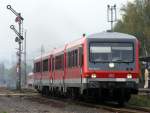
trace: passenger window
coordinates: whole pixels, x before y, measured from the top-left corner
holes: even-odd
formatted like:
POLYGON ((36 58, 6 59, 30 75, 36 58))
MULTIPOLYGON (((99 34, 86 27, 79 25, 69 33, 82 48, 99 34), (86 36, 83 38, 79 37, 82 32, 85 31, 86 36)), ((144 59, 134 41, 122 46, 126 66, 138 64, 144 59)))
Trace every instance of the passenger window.
POLYGON ((62 54, 63 55, 56 56, 55 59, 55 69, 58 70, 63 70, 64 66, 64 55, 62 54))
POLYGON ((52 71, 54 71, 54 58, 52 58, 52 71))
POLYGON ((49 60, 49 71, 51 71, 51 57, 49 60))
POLYGON ((35 72, 40 72, 41 70, 41 62, 37 62, 35 65, 35 72))
POLYGON ((67 64, 69 68, 73 67, 77 67, 78 65, 78 50, 77 49, 70 52, 67 53, 67 64))
POLYGON ((44 60, 43 61, 43 71, 48 71, 48 59, 44 60))
POLYGON ((74 66, 76 66, 77 68, 78 62, 78 50, 75 50, 74 53, 74 66))
POLYGON ((83 48, 81 46, 79 49, 79 65, 82 66, 83 64, 83 48))

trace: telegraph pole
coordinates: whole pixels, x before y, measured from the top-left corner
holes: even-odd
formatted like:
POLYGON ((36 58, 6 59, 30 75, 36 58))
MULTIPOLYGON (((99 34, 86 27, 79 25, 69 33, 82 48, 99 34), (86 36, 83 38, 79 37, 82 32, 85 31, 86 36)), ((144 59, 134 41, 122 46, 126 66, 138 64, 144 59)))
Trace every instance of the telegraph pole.
POLYGON ((110 6, 111 5, 107 5, 107 21, 111 23, 111 31, 113 31, 113 24, 116 20, 117 21, 116 7, 116 5, 110 6))
POLYGON ((26 61, 26 53, 27 55, 26 50, 26 36, 27 30, 25 30, 24 38, 25 36, 24 41, 24 60, 25 72, 25 86, 27 83, 27 78, 26 65, 27 64, 26 61))
POLYGON ((21 28, 22 30, 21 26, 23 22, 24 19, 23 18, 21 15, 21 13, 17 13, 11 6, 12 5, 7 5, 7 9, 9 10, 16 15, 16 17, 15 21, 18 22, 19 28, 19 32, 15 29, 14 25, 11 25, 10 28, 16 33, 18 37, 16 37, 15 41, 18 42, 19 46, 18 50, 19 50, 17 54, 18 56, 17 70, 19 70, 17 72, 19 77, 18 84, 18 88, 21 92, 21 53, 22 55, 21 48, 22 40, 24 39, 22 35, 21 34, 21 28))

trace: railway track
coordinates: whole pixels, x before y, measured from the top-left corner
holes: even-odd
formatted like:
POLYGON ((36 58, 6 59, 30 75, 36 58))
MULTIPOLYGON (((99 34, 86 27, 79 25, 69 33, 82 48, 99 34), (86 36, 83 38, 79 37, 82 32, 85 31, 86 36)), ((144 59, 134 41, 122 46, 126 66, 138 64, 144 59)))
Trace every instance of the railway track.
POLYGON ((123 108, 115 106, 114 108, 114 105, 110 106, 109 104, 109 106, 105 105, 94 104, 82 102, 77 102, 77 104, 83 105, 87 106, 92 107, 103 109, 114 113, 150 113, 150 109, 146 108, 142 107, 144 108, 136 106, 132 107, 134 106, 130 107, 132 106, 128 107, 121 107, 123 108))
POLYGON ((34 93, 29 94, 19 93, 3 93, 5 94, 0 94, 0 96, 35 96, 40 94, 34 93))
POLYGON ((13 90, 9 90, 6 88, 0 88, 0 96, 31 96, 40 95, 38 93, 32 90, 23 89, 22 91, 13 90))
POLYGON ((114 113, 150 113, 150 108, 149 108, 134 106, 119 107, 119 106, 114 104, 114 103, 109 104, 105 103, 107 104, 104 103, 102 104, 90 102, 86 102, 78 100, 66 99, 65 99, 58 97, 52 97, 48 98, 49 97, 44 97, 38 96, 37 98, 39 99, 37 100, 42 99, 42 101, 46 102, 45 103, 49 101, 46 99, 49 99, 55 101, 55 100, 58 101, 64 102, 70 104, 76 104, 82 106, 90 107, 100 109, 106 110, 106 111, 114 113))
POLYGON ((5 93, 0 93, 0 96, 23 96, 28 98, 32 100, 32 99, 37 100, 40 102, 44 102, 45 104, 49 102, 49 100, 52 101, 57 101, 56 104, 58 103, 59 105, 59 102, 63 102, 69 104, 75 104, 83 106, 90 107, 94 108, 101 109, 111 112, 116 113, 150 113, 150 108, 149 108, 134 106, 119 107, 113 103, 102 103, 102 104, 94 102, 87 102, 78 100, 66 99, 58 97, 44 97, 35 92, 29 93, 22 93, 11 91, 7 91, 7 89, 5 93))
POLYGON ((134 106, 127 106, 128 109, 133 109, 140 110, 141 111, 150 113, 150 108, 146 107, 142 107, 134 106))

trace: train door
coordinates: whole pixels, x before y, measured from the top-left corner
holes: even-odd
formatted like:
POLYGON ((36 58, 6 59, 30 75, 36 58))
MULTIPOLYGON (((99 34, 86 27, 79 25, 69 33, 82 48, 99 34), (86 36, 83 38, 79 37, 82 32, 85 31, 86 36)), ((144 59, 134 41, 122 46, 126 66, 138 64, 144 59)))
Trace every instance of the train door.
POLYGON ((64 73, 65 68, 65 64, 64 63, 65 59, 64 52, 61 56, 61 67, 60 76, 61 80, 60 78, 61 82, 60 80, 61 86, 61 91, 64 86, 64 81, 65 71, 64 73))
POLYGON ((60 80, 61 86, 63 86, 64 82, 63 84, 64 80, 63 82, 64 76, 64 54, 62 54, 61 57, 61 65, 60 78, 61 82, 60 80))
POLYGON ((35 80, 34 81, 36 86, 36 88, 37 86, 40 91, 40 87, 42 86, 41 80, 42 82, 42 78, 41 74, 42 76, 41 71, 41 63, 42 62, 39 61, 35 62, 35 66, 34 64, 35 68, 34 73, 35 77, 34 75, 35 79, 34 77, 35 80))
POLYGON ((40 85, 42 89, 42 74, 43 76, 42 69, 43 71, 42 67, 43 63, 42 65, 42 60, 41 58, 40 65, 40 85))
POLYGON ((78 58, 78 62, 80 70, 81 83, 81 88, 82 86, 82 81, 83 83, 82 79, 83 67, 82 69, 83 61, 83 47, 79 47, 78 51, 79 49, 79 51, 78 55, 79 53, 78 58))
POLYGON ((50 56, 49 61, 49 78, 50 82, 48 83, 50 83, 50 87, 51 87, 52 81, 52 56, 50 56))
POLYGON ((64 52, 64 69, 63 67, 64 71, 63 82, 63 92, 66 92, 65 80, 66 76, 66 49, 64 52))
POLYGON ((52 67, 51 78, 51 82, 53 86, 54 84, 54 83, 55 77, 54 79, 55 75, 55 71, 54 67, 55 69, 54 58, 53 56, 51 57, 52 61, 52 67))

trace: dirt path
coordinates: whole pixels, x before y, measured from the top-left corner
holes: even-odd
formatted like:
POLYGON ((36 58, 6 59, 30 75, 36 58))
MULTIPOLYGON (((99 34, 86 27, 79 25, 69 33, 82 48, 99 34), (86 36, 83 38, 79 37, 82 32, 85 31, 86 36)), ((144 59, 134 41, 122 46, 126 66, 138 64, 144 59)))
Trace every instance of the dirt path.
MULTIPOLYGON (((111 113, 109 112, 104 110, 88 107, 78 105, 74 104, 70 104, 67 102, 60 101, 58 100, 45 98, 40 96, 41 95, 19 96, 7 96, 1 95, 0 98, 0 113, 111 113)), ((7 90, 8 91, 3 90, 0 90, 1 91, 0 94, 11 93, 7 90)), ((11 92, 12 94, 12 91, 11 92)))

